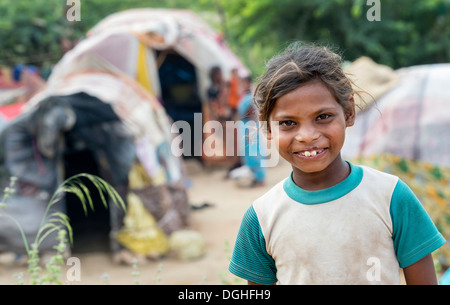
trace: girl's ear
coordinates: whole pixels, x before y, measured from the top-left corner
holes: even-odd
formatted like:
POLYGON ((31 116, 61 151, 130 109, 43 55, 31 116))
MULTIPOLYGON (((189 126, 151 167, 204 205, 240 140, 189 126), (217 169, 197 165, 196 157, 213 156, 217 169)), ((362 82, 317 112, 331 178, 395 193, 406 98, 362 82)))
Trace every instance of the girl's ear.
POLYGON ((354 125, 356 113, 355 110, 355 103, 353 95, 351 95, 349 99, 349 101, 348 105, 345 110, 344 108, 345 114, 346 127, 349 127, 354 125))

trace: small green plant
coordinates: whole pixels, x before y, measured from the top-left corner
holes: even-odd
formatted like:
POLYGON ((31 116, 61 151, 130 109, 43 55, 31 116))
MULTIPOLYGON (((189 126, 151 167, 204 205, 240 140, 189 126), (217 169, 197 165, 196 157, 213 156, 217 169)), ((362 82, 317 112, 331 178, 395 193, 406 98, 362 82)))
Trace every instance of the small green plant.
POLYGON ((161 273, 163 269, 163 265, 161 262, 158 266, 156 273, 155 281, 155 285, 156 284, 160 283, 162 279, 161 277, 161 273))
MULTIPOLYGON (((51 212, 52 207, 60 201, 66 193, 70 193, 75 194, 81 203, 86 215, 89 207, 94 212, 94 204, 88 188, 85 181, 92 183, 98 191, 99 195, 104 206, 108 207, 107 198, 110 198, 114 204, 125 210, 126 208, 123 200, 114 188, 104 180, 94 175, 81 173, 64 180, 54 193, 48 204, 33 243, 29 244, 25 234, 19 222, 12 216, 4 213, 0 213, 0 217, 6 217, 13 221, 19 229, 28 257, 28 267, 27 271, 31 279, 31 284, 35 285, 40 284, 62 284, 59 279, 62 274, 61 267, 64 263, 64 259, 63 255, 67 245, 67 240, 73 245, 73 232, 67 215, 60 212, 51 212), (40 266, 39 247, 46 238, 56 231, 58 244, 54 247, 56 254, 50 258, 46 265, 44 271, 40 266)), ((4 190, 2 201, 0 203, 0 208, 6 208, 6 201, 14 192, 14 186, 17 179, 12 177, 9 184, 4 190)), ((16 282, 20 284, 24 284, 23 274, 16 276, 16 282)))
POLYGON ((134 283, 135 285, 139 285, 140 283, 139 276, 140 278, 140 271, 138 269, 138 259, 136 258, 135 257, 132 261, 132 266, 133 270, 131 274, 134 279, 134 283))
POLYGON ((109 280, 110 276, 109 274, 105 272, 106 273, 103 273, 100 277, 100 278, 102 282, 102 284, 107 285, 109 284, 109 280))

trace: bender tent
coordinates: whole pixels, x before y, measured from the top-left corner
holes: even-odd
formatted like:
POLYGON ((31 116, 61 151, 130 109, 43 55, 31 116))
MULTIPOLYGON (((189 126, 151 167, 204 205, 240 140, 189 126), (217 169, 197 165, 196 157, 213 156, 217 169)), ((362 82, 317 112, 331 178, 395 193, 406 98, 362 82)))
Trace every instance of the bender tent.
MULTIPOLYGON (((81 89, 75 92, 62 91, 43 99, 32 108, 20 115, 3 130, 1 138, 2 152, 2 176, 5 182, 9 176, 17 177, 17 192, 7 200, 7 208, 2 211, 16 218, 21 224, 29 241, 33 241, 52 193, 64 179, 81 172, 86 172, 100 176, 111 184, 126 201, 130 212, 129 198, 133 198, 134 205, 144 206, 154 219, 153 227, 135 226, 136 219, 124 222, 127 216, 118 208, 110 203, 108 208, 107 225, 103 224, 103 229, 111 230, 103 236, 111 236, 111 250, 116 251, 128 246, 129 239, 119 243, 117 237, 125 229, 129 232, 134 230, 139 241, 140 231, 147 231, 140 241, 144 244, 150 230, 162 229, 167 235, 188 225, 189 211, 188 200, 184 184, 182 162, 169 152, 171 136, 168 117, 158 103, 152 103, 152 97, 141 88, 128 84, 117 77, 105 74, 92 75, 103 87, 97 86, 98 92, 81 89), (120 87, 120 91, 108 97, 101 94, 120 87), (136 110, 145 120, 131 114, 136 110)), ((23 245, 19 233, 14 223, 1 219, 0 241, 4 248, 19 253, 23 252, 23 245)), ((55 206, 56 211, 69 212, 74 210, 74 206, 80 204, 73 200, 67 200, 67 205, 61 204, 55 206)), ((97 227, 88 224, 100 220, 88 215, 80 227, 93 230, 88 234, 96 234, 97 227)), ((50 250, 54 240, 49 239, 42 246, 41 250, 50 250)), ((87 214, 99 215, 100 209, 96 205, 96 212, 87 214)), ((96 81, 92 80, 84 85, 90 87, 96 81)), ((154 255, 155 249, 150 247, 148 254, 154 255)), ((66 88, 71 88, 69 80, 66 88)))
MULTIPOLYGON (((87 33, 87 37, 72 50, 66 54, 54 69, 49 79, 50 83, 62 82, 73 75, 88 74, 94 71, 104 71, 120 75, 140 84, 144 88, 162 104, 172 121, 182 120, 188 122, 193 130, 194 113, 203 113, 207 116, 207 89, 210 84, 209 74, 212 67, 218 66, 222 69, 225 80, 229 79, 232 68, 237 68, 241 76, 249 75, 249 71, 230 50, 220 35, 191 11, 183 10, 149 9, 134 9, 112 14, 100 22, 87 33)), ((202 145, 200 137, 197 142, 192 143, 191 147, 202 145)))
MULTIPOLYGON (((173 135, 171 129, 172 122, 178 120, 192 121, 194 112, 202 112, 206 102, 205 93, 209 83, 208 74, 211 66, 221 66, 226 77, 234 67, 244 76, 248 71, 221 40, 219 35, 192 13, 187 11, 155 9, 136 9, 111 15, 93 28, 81 42, 57 63, 45 87, 28 101, 23 113, 4 128, 0 138, 2 147, 1 164, 3 185, 7 184, 8 176, 18 177, 18 192, 9 198, 6 211, 19 220, 29 240, 34 236, 49 198, 58 185, 70 175, 86 170, 103 178, 111 184, 127 202, 129 212, 125 215, 113 205, 109 205, 111 248, 115 251, 123 247, 148 255, 162 254, 167 248, 160 230, 167 235, 187 226, 189 222, 189 208, 185 185, 182 159, 173 155, 169 149, 173 135), (142 247, 142 241, 147 241, 147 246, 142 247), (143 216, 142 211, 150 212, 143 216)), ((0 246, 19 253, 24 251, 20 236, 13 223, 1 220, 0 225, 0 246)), ((57 207, 66 212, 75 202, 57 207)), ((50 250, 52 242, 41 246, 50 250)))
MULTIPOLYGON (((395 78, 399 79, 376 99, 375 103, 359 112, 356 117, 355 125, 347 129, 346 141, 342 151, 343 156, 356 162, 368 165, 397 175, 410 186, 419 198, 446 239, 450 239, 450 89, 448 85, 450 78, 450 64, 433 64, 402 68, 395 71, 395 78)), ((442 247, 440 250, 446 266, 450 265, 450 247, 442 247)), ((371 73, 366 68, 362 73, 367 75, 371 73)), ((384 79, 389 79, 384 73, 384 79)))
POLYGON ((441 167, 450 168, 450 137, 446 136, 450 133, 450 90, 447 86, 450 76, 450 64, 436 64, 410 67, 397 70, 395 73, 400 80, 383 95, 370 107, 358 113, 355 127, 349 128, 349 138, 344 151, 348 156, 353 157, 358 155, 367 156, 383 153, 395 154, 413 160, 426 162, 441 167))

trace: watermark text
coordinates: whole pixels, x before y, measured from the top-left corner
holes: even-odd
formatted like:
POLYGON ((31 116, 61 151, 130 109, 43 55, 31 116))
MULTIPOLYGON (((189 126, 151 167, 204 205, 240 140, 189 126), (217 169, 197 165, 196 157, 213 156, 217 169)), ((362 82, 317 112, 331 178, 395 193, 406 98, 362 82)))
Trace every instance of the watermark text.
POLYGON ((381 5, 380 0, 367 0, 366 3, 367 6, 371 6, 367 11, 366 16, 367 20, 371 22, 374 21, 381 21, 381 5))
POLYGON ((66 14, 66 18, 69 22, 80 21, 81 21, 81 0, 67 0, 66 2, 66 6, 68 6, 66 14))
POLYGON ((279 160, 279 155, 274 150, 277 146, 275 141, 269 140, 265 137, 264 132, 267 128, 267 122, 262 122, 250 120, 246 121, 227 121, 223 122, 212 120, 203 122, 202 113, 195 113, 193 125, 186 121, 179 120, 173 123, 171 127, 171 132, 174 136, 171 145, 171 152, 175 157, 186 156, 190 156, 223 157, 240 156, 261 157, 260 167, 272 167, 277 165, 279 160))

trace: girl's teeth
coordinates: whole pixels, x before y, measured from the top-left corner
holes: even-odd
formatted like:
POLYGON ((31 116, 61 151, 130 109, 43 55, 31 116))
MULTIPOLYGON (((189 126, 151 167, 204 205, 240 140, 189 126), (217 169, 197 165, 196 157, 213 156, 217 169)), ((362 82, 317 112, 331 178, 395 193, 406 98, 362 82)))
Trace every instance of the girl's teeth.
POLYGON ((318 155, 317 154, 317 151, 310 151, 312 152, 308 151, 306 151, 301 154, 307 157, 314 156, 318 155))

